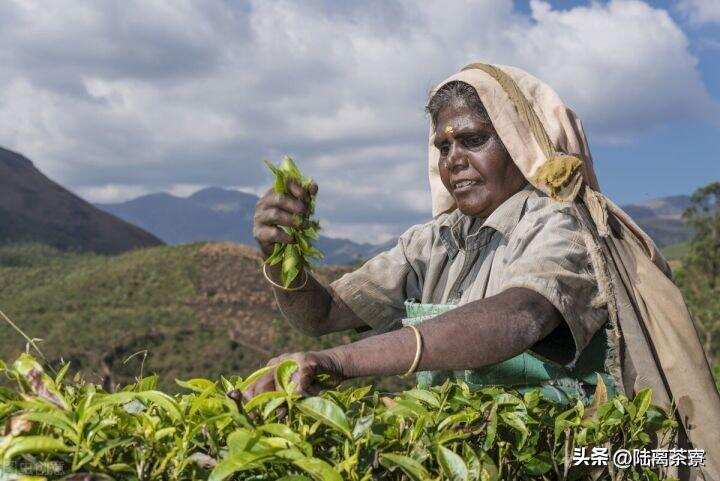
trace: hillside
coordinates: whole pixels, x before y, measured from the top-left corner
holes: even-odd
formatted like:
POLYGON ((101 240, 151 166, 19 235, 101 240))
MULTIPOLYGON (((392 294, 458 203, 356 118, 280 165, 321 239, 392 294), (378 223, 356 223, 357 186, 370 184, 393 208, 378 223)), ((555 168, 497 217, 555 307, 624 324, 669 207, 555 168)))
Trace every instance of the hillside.
MULTIPOLYGON (((255 242, 252 235, 252 220, 258 197, 244 192, 216 187, 210 187, 201 190, 188 197, 180 197, 165 193, 157 193, 142 196, 126 202, 110 204, 97 204, 97 207, 151 232, 169 244, 173 245, 204 241, 228 241, 255 246, 255 242)), ((321 236, 316 245, 325 255, 324 264, 353 264, 362 259, 367 259, 378 251, 376 245, 358 243, 345 239, 338 239, 321 236)))
POLYGON ((0 147, 0 245, 21 242, 39 242, 53 246, 61 250, 77 250, 109 254, 122 252, 141 247, 160 245, 162 241, 153 235, 112 215, 98 209, 46 177, 24 156, 0 147))
MULTIPOLYGON (((40 346, 50 360, 57 362, 61 358, 71 361, 96 380, 104 378, 107 383, 128 382, 139 374, 145 350, 144 372, 158 372, 168 388, 174 379, 237 372, 246 373, 259 367, 272 356, 282 352, 311 349, 351 340, 347 335, 334 335, 319 341, 289 329, 274 306, 272 293, 259 270, 259 260, 255 250, 234 244, 193 244, 174 247, 166 246, 140 250, 116 256, 64 253, 39 245, 0 247, 0 308, 31 337, 43 338, 40 346)), ((25 341, 0 320, 0 359, 11 360, 25 348, 25 341)), ((321 268, 316 275, 325 282, 343 273, 341 268, 321 268)))
POLYGON ((691 233, 682 220, 682 214, 691 204, 690 197, 682 195, 655 199, 642 203, 626 205, 622 207, 655 241, 661 247, 667 246, 687 241, 690 237, 691 233))

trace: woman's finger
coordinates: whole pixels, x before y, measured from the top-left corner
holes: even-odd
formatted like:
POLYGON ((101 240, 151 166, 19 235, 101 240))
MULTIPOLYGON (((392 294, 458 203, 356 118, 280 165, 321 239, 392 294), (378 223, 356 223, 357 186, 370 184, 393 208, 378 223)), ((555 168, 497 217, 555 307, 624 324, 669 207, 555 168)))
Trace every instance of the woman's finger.
POLYGON ((235 402, 235 403, 240 410, 244 401, 244 397, 243 393, 235 389, 232 390, 227 392, 226 395, 235 402))
POLYGON ((277 420, 281 422, 284 420, 287 415, 288 411, 286 407, 285 406, 281 406, 276 409, 277 420))
POLYGON ((263 225, 256 228, 254 234, 255 238, 261 243, 270 244, 278 243, 287 244, 291 244, 295 242, 292 236, 288 234, 278 227, 263 225))
POLYGON ((315 377, 322 372, 315 363, 304 363, 299 370, 294 373, 292 379, 296 384, 297 391, 304 396, 314 396, 320 393, 322 387, 316 382, 315 377))
POLYGON ((254 386, 252 385, 248 387, 248 388, 241 392, 241 396, 243 404, 245 404, 251 400, 254 396, 254 386))
POLYGON ((254 397, 264 392, 273 391, 275 390, 274 374, 269 374, 264 376, 255 383, 254 392, 254 397))
POLYGON ((311 196, 316 195, 318 190, 318 186, 317 183, 313 182, 307 187, 303 187, 301 184, 296 181, 288 181, 288 187, 293 196, 298 199, 306 203, 309 202, 311 196))
POLYGON ((264 209, 256 213, 256 222, 261 224, 275 226, 300 227, 303 222, 301 217, 295 214, 292 214, 278 208, 273 207, 264 209))
POLYGON ((304 201, 308 201, 308 192, 296 181, 292 180, 287 183, 287 186, 291 193, 296 199, 304 201))
POLYGON ((291 196, 274 193, 268 196, 265 201, 265 207, 275 207, 294 214, 304 214, 307 210, 307 205, 303 202, 291 196))
POLYGON ((318 383, 313 381, 313 382, 307 385, 304 389, 304 390, 306 394, 303 395, 307 396, 315 396, 319 395, 322 391, 323 390, 322 386, 318 383))

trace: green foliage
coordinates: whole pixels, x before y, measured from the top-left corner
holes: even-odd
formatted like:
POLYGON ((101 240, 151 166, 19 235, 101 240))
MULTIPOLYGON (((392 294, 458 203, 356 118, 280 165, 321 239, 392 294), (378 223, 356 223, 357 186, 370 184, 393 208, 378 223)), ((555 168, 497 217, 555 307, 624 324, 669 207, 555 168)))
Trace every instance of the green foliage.
POLYGON ((692 204, 683 215, 685 221, 694 233, 688 244, 688 250, 682 260, 682 265, 676 272, 677 280, 698 328, 706 353, 713 365, 720 355, 720 285, 720 182, 715 182, 697 190, 691 197, 692 204))
POLYGON ((682 243, 673 244, 662 248, 662 252, 665 257, 668 261, 681 261, 688 254, 690 250, 690 246, 689 242, 680 242, 682 243))
MULTIPOLYGON (((650 404, 650 391, 642 391, 633 401, 621 396, 603 403, 600 390, 597 402, 587 408, 580 402, 568 409, 543 400, 536 390, 523 395, 493 386, 472 392, 463 382, 449 383, 428 390, 414 389, 387 398, 368 387, 328 390, 320 396, 303 399, 292 390, 291 375, 297 367, 292 360, 283 362, 275 372, 280 391, 260 394, 244 405, 232 401, 236 394, 270 370, 266 368, 243 379, 239 377, 177 381, 186 392, 171 396, 157 390, 155 376, 144 378, 112 394, 76 376, 69 382, 66 369, 51 378, 32 357, 24 354, 10 366, 0 363, 0 369, 13 382, 14 389, 0 390, 0 458, 0 466, 53 467, 55 474, 95 473, 98 479, 149 480, 319 480, 323 481, 418 480, 442 480, 557 479, 611 479, 606 467, 573 466, 570 457, 575 446, 609 446, 613 449, 646 447, 652 435, 664 439, 673 434, 677 425, 662 410, 650 404)), ((657 480, 661 472, 625 470, 626 479, 657 480)))
MULTIPOLYGON (((137 355, 124 364, 124 360, 139 350, 152 349, 144 367, 151 372, 161 372, 167 377, 206 375, 210 372, 230 372, 241 367, 227 354, 232 354, 226 330, 213 326, 199 327, 200 323, 192 307, 197 296, 196 279, 199 275, 199 245, 168 246, 139 250, 117 256, 106 256, 91 254, 61 253, 47 246, 0 246, 0 308, 31 337, 42 337, 38 344, 55 366, 62 358, 73 361, 74 367, 82 367, 84 376, 98 380, 105 362, 112 370, 116 382, 130 383, 138 372, 144 356, 137 355), (215 351, 225 351, 224 358, 205 350, 211 344, 215 351)), ((24 350, 25 341, 0 319, 0 358, 12 358, 24 350)))
MULTIPOLYGON (((230 253, 212 254, 217 250, 226 251, 224 244, 198 244, 155 247, 112 256, 64 252, 42 245, 0 246, 0 309, 31 338, 42 338, 36 343, 57 370, 61 360, 69 361, 86 378, 98 382, 109 374, 111 383, 128 384, 144 372, 159 373, 158 386, 169 392, 181 389, 173 382, 174 378, 216 377, 223 373, 245 375, 262 366, 271 358, 285 352, 321 350, 357 339, 354 333, 336 333, 315 340, 290 328, 273 307, 272 292, 263 278, 254 252, 241 246, 230 246, 230 253)), ((26 341, 0 317, 0 359, 13 359, 26 349, 26 341)), ((347 270, 319 267, 316 274, 330 282, 347 270)), ((388 389, 399 389, 398 377, 385 384, 388 389)))
MULTIPOLYGON (((308 212, 301 216, 303 228, 280 226, 284 231, 293 238, 294 243, 290 244, 277 243, 266 261, 267 265, 275 265, 281 262, 282 270, 282 282, 285 287, 289 287, 303 268, 310 268, 310 259, 321 259, 323 254, 312 245, 313 241, 318 240, 320 227, 318 222, 312 218, 315 209, 316 199, 315 195, 311 195, 308 212)), ((312 184, 312 179, 302 174, 290 156, 285 156, 281 164, 277 167, 266 161, 265 162, 274 175, 274 191, 278 194, 289 194, 288 183, 293 181, 307 190, 312 184)))

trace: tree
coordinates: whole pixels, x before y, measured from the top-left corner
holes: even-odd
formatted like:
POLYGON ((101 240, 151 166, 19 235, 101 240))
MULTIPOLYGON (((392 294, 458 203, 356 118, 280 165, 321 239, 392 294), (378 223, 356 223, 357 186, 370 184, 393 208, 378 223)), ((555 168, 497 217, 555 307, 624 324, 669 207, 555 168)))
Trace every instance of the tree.
POLYGON ((688 226, 693 230, 693 235, 689 242, 689 250, 682 262, 682 267, 677 273, 677 279, 696 324, 710 364, 715 366, 720 354, 720 182, 714 182, 695 191, 691 198, 692 204, 683 214, 683 218, 688 226))

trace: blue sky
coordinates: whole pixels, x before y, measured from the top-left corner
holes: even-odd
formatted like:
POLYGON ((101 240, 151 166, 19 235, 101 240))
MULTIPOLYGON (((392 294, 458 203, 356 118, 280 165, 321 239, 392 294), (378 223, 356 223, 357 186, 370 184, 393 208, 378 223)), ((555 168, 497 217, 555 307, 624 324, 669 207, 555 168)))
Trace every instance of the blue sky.
POLYGON ((603 0, 595 1, 533 0, 457 0, 443 5, 417 0, 196 1, 188 0, 110 0, 106 2, 13 0, 0 5, 0 145, 24 153, 45 173, 92 202, 117 202, 160 190, 184 196, 210 184, 260 193, 268 187, 269 177, 260 159, 278 160, 288 152, 320 183, 319 213, 327 234, 379 243, 430 217, 430 201, 425 169, 427 120, 423 110, 429 88, 467 63, 478 60, 519 66, 548 82, 579 115, 585 127, 603 190, 619 203, 641 202, 655 197, 689 193, 720 175, 720 0, 603 0))

